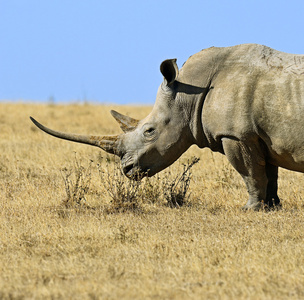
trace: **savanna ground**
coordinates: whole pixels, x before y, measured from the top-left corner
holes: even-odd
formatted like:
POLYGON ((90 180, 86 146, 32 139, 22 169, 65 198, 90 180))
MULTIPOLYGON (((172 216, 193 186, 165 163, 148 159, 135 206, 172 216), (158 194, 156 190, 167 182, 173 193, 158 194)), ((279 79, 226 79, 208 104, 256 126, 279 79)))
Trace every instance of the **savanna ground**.
POLYGON ((38 130, 29 120, 30 115, 51 128, 69 132, 99 134, 115 134, 121 131, 109 112, 113 108, 139 119, 149 114, 151 107, 120 107, 84 104, 62 105, 7 104, 1 103, 0 108, 0 299, 300 299, 304 299, 304 208, 303 174, 280 170, 279 193, 283 201, 283 208, 279 211, 244 212, 240 209, 246 202, 247 194, 242 180, 229 164, 224 156, 213 154, 207 149, 190 148, 175 164, 155 178, 141 183, 141 191, 132 205, 116 204, 109 191, 115 194, 115 187, 122 184, 113 158, 97 148, 56 139, 38 130), (170 207, 163 196, 166 191, 163 183, 169 183, 176 175, 181 173, 192 157, 199 157, 201 161, 192 167, 190 187, 183 205, 170 207), (77 181, 84 199, 69 200, 77 181))

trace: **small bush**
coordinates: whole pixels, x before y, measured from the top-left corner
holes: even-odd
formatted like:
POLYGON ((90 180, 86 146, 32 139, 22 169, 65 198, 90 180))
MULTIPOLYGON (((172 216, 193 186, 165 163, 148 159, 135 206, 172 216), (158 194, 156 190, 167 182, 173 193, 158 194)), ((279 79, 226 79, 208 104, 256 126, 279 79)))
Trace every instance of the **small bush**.
POLYGON ((183 165, 183 170, 181 174, 174 177, 173 176, 170 171, 150 178, 145 178, 141 181, 136 181, 130 180, 124 176, 117 161, 111 168, 108 163, 106 170, 102 170, 101 165, 99 165, 99 171, 101 179, 106 185, 106 189, 111 199, 112 208, 117 211, 135 210, 140 208, 142 204, 147 204, 164 203, 170 207, 175 208, 181 207, 186 203, 189 196, 187 194, 190 185, 191 175, 191 169, 199 160, 199 158, 193 158, 183 165))
MULTIPOLYGON (((183 169, 181 174, 173 176, 170 170, 156 175, 150 178, 145 178, 140 181, 129 180, 123 173, 120 167, 120 163, 117 159, 112 162, 99 156, 98 159, 97 167, 101 181, 111 200, 108 212, 140 211, 145 204, 149 204, 166 205, 172 208, 178 208, 186 204, 189 197, 188 191, 191 179, 191 169, 199 160, 199 158, 193 158, 183 165, 183 169)), ((85 168, 75 155, 74 167, 70 169, 66 168, 62 170, 62 174, 65 185, 66 197, 63 203, 65 208, 77 207, 84 206, 86 202, 86 195, 88 194, 91 181, 92 161, 85 168)))
POLYGON ((164 180, 164 176, 161 174, 157 174, 152 177, 147 177, 142 179, 141 192, 141 196, 143 200, 144 203, 153 204, 161 204, 163 200, 163 185, 162 181, 164 180))
POLYGON ((65 185, 66 197, 63 201, 63 205, 67 208, 84 205, 86 201, 85 197, 89 190, 91 179, 92 161, 90 161, 87 167, 84 167, 81 162, 77 159, 76 152, 75 157, 74 164, 73 168, 69 169, 65 168, 61 170, 61 172, 65 185))
POLYGON ((137 181, 130 180, 125 177, 119 165, 119 161, 115 161, 114 164, 110 165, 110 161, 106 160, 106 166, 105 170, 101 167, 101 163, 97 165, 100 177, 103 184, 105 184, 105 188, 109 195, 111 199, 111 203, 113 211, 118 211, 135 210, 139 209, 141 200, 140 194, 140 190, 141 182, 137 181))
POLYGON ((195 164, 199 162, 200 158, 195 157, 190 160, 188 160, 187 164, 183 164, 183 172, 179 175, 175 176, 174 178, 170 180, 171 176, 167 177, 163 184, 163 195, 166 202, 169 207, 176 208, 183 206, 186 202, 189 197, 187 194, 190 185, 191 175, 191 169, 195 164))

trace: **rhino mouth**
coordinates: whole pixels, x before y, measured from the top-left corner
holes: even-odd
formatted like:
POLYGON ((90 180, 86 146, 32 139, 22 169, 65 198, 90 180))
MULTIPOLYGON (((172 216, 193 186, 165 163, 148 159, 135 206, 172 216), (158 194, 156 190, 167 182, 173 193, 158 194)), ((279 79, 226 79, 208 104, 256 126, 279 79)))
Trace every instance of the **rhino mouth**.
POLYGON ((145 177, 149 176, 148 175, 148 171, 146 171, 142 170, 139 166, 135 166, 132 164, 131 164, 123 167, 123 172, 129 179, 139 181, 145 177))

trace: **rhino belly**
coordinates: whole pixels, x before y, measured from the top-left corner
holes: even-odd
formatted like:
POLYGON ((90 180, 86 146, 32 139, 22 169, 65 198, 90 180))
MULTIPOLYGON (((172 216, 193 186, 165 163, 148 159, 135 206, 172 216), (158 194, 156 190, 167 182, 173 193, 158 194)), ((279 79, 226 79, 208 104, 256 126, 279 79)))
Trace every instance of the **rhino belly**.
POLYGON ((296 142, 290 143, 284 141, 279 142, 275 141, 268 147, 268 157, 267 161, 270 163, 289 170, 296 171, 304 173, 304 142, 300 145, 296 145, 296 142))

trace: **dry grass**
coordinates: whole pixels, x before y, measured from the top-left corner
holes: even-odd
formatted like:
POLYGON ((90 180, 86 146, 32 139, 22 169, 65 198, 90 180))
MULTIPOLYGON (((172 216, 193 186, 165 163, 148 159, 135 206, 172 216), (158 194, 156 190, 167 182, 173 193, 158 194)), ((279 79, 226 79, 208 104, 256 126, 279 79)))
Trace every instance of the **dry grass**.
MULTIPOLYGON (((0 111, 0 299, 7 299, 288 299, 304 299, 304 228, 303 175, 280 170, 280 195, 283 200, 283 210, 274 212, 244 212, 240 209, 246 201, 247 196, 245 188, 238 174, 232 169, 223 156, 193 147, 169 171, 174 175, 183 170, 182 164, 195 155, 200 158, 200 162, 193 167, 188 204, 178 208, 171 208, 158 199, 161 182, 167 175, 161 174, 152 182, 146 182, 148 192, 155 196, 153 201, 142 201, 139 209, 113 213, 110 209, 112 200, 108 192, 109 186, 101 179, 97 164, 106 169, 106 160, 113 166, 113 159, 96 148, 55 139, 39 131, 30 123, 29 114, 55 129, 79 133, 108 134, 119 133, 119 126, 111 119, 108 106, 80 105, 30 105, 1 103, 0 111), (75 155, 76 151, 79 164, 87 169, 92 159, 88 188, 85 192, 85 205, 66 205, 67 193, 63 172, 75 171, 75 155)), ((140 119, 149 113, 150 107, 118 107, 119 111, 140 119)))

